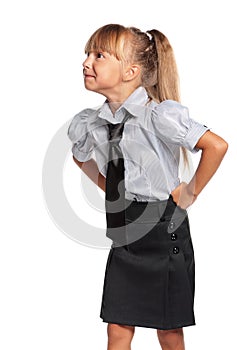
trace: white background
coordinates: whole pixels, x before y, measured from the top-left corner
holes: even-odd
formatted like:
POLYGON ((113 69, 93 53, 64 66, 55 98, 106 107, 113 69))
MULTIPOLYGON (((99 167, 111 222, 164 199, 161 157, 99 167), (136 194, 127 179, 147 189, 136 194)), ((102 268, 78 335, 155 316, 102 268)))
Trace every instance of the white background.
MULTIPOLYGON (((174 0, 141 2, 129 1, 110 2, 106 1, 91 2, 42 0, 38 1, 2 1, 0 10, 1 59, 1 197, 0 292, 0 327, 1 331, 0 344, 1 349, 43 350, 107 349, 106 325, 99 317, 103 281, 108 249, 97 249, 80 244, 67 237, 51 219, 44 201, 42 189, 42 166, 49 143, 59 128, 83 108, 96 106, 103 101, 103 97, 86 91, 83 86, 81 63, 84 58, 84 45, 90 34, 101 25, 112 23, 136 26, 143 30, 157 28, 166 34, 174 48, 181 80, 182 103, 188 106, 192 117, 209 126, 229 142, 229 150, 219 170, 189 212, 193 240, 196 256, 196 288, 195 305, 197 326, 185 328, 186 346, 188 350, 210 349, 221 350, 235 347, 236 284, 236 251, 237 247, 236 202, 236 131, 234 124, 236 117, 236 19, 234 1, 203 1, 174 0)), ((80 197, 80 169, 76 167, 69 155, 64 168, 65 190, 77 206, 78 212, 82 210, 88 221, 93 222, 97 218, 100 225, 105 225, 104 214, 92 213, 80 197)), ((137 328, 133 342, 133 350, 159 349, 155 329, 137 328)))

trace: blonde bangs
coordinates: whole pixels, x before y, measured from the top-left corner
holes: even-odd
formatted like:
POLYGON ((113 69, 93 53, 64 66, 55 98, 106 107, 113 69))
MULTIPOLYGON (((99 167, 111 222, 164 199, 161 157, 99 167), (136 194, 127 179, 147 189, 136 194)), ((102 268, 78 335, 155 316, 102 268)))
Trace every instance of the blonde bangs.
POLYGON ((115 25, 111 24, 100 28, 91 36, 86 44, 85 49, 85 53, 103 51, 115 56, 119 60, 124 60, 124 46, 126 34, 126 28, 120 25, 115 25))

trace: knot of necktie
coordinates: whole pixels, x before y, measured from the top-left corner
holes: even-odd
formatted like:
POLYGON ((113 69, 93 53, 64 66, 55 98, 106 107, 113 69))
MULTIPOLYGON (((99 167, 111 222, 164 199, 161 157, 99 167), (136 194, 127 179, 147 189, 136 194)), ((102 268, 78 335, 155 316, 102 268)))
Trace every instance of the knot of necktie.
MULTIPOLYGON (((118 123, 120 124, 108 124, 109 130, 109 140, 110 144, 109 159, 109 165, 111 165, 111 161, 115 166, 118 166, 119 159, 122 158, 123 158, 121 150, 119 146, 119 143, 122 137, 123 130, 124 124, 122 123, 118 123)), ((120 167, 120 173, 123 168, 121 169, 120 167)))
POLYGON ((119 141, 122 135, 123 131, 124 123, 112 124, 111 122, 109 125, 108 123, 109 131, 109 140, 118 141, 119 141))

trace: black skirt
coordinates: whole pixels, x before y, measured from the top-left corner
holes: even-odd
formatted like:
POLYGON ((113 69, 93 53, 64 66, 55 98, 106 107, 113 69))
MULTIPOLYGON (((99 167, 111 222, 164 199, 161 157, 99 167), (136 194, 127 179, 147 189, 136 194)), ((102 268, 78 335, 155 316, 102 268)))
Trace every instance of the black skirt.
MULTIPOLYGON (((113 240, 108 256, 105 273, 100 316, 103 322, 160 329, 164 330, 180 328, 186 326, 194 325, 195 321, 193 308, 194 302, 195 272, 194 253, 190 233, 187 211, 177 206, 170 195, 169 199, 164 201, 146 202, 129 201, 125 213, 125 226, 121 228, 121 240, 117 231, 115 236, 111 236, 113 240)), ((110 235, 108 230, 106 235, 110 235)))

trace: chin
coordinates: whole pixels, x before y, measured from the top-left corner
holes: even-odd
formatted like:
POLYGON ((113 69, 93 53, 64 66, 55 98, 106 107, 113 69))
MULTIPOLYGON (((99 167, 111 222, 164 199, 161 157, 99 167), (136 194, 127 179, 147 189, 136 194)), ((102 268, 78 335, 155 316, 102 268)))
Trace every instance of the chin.
POLYGON ((96 92, 96 90, 92 87, 88 85, 90 84, 84 84, 84 85, 87 90, 96 92))

